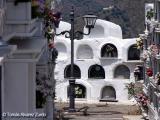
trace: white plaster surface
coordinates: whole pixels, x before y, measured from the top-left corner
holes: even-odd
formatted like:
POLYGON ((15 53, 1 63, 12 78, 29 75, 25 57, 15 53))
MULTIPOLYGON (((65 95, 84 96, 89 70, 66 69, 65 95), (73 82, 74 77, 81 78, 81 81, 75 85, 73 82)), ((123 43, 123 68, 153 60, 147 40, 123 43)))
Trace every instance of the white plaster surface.
MULTIPOLYGON (((128 39, 122 39, 122 32, 121 27, 113 23, 106 21, 98 19, 95 28, 90 32, 92 33, 88 36, 84 36, 84 38, 80 40, 74 40, 74 62, 80 69, 81 73, 81 77, 80 79, 76 79, 76 83, 81 84, 86 87, 87 95, 85 99, 81 99, 76 101, 84 101, 89 103, 93 102, 97 102, 101 99, 102 89, 106 86, 111 86, 115 89, 116 93, 116 99, 120 101, 128 101, 128 92, 126 88, 125 90, 125 85, 130 82, 135 80, 134 79, 134 75, 133 73, 135 66, 140 63, 132 62, 128 62, 128 50, 130 46, 136 43, 136 38, 128 39), (105 72, 105 79, 89 79, 88 76, 88 70, 91 65, 95 65, 96 64, 100 65, 104 68, 105 72), (112 44, 117 48, 118 54, 118 58, 101 58, 101 49, 106 43, 110 43, 112 44), (130 72, 130 79, 116 78, 114 78, 114 72, 115 68, 119 65, 125 65, 129 68, 130 72), (89 46, 89 50, 85 51, 84 47, 82 47, 83 55, 81 51, 79 56, 92 56, 89 58, 90 57, 79 58, 77 54, 78 53, 79 55, 80 47, 84 45, 89 46), (91 49, 93 53, 88 53, 91 49)), ((55 71, 55 77, 57 81, 56 84, 56 92, 57 100, 60 101, 68 101, 67 94, 67 87, 69 84, 68 80, 64 78, 64 70, 66 66, 70 64, 70 41, 69 39, 64 37, 65 36, 57 36, 55 40, 55 45, 59 52, 60 57, 58 57, 56 66, 55 71)), ((60 27, 57 31, 63 31, 70 28, 70 25, 65 22, 61 22, 60 27)), ((84 28, 84 32, 87 32, 86 28, 84 28)))

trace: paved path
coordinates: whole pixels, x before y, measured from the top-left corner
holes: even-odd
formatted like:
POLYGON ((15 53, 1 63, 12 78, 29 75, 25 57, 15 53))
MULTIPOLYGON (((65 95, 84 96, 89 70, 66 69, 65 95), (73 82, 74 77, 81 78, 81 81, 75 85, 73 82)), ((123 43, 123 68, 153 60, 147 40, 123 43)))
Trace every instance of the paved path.
POLYGON ((96 115, 82 116, 73 116, 65 117, 65 119, 63 120, 123 120, 123 119, 122 115, 115 115, 113 114, 112 116, 104 115, 96 115))
POLYGON ((127 115, 123 116, 124 120, 144 120, 142 115, 136 115, 138 116, 134 115, 135 116, 131 115, 127 115))
MULTIPOLYGON (((86 116, 83 115, 83 112, 75 113, 69 113, 65 112, 64 115, 64 119, 62 120, 123 120, 123 116, 129 114, 136 114, 140 111, 138 111, 138 107, 133 105, 118 105, 112 104, 106 105, 105 103, 103 104, 90 104, 92 105, 84 104, 79 104, 77 105, 76 103, 76 107, 77 109, 85 106, 87 106, 90 108, 87 111, 88 115, 86 116)), ((68 104, 64 104, 62 105, 56 104, 57 108, 62 108, 68 106, 68 104)))

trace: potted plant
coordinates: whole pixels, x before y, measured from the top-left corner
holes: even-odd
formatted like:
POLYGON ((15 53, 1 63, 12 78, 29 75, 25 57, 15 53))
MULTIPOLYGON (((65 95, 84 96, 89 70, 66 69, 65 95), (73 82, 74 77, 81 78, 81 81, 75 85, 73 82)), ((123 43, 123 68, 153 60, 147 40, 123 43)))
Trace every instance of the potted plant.
POLYGON ((128 95, 129 99, 130 99, 135 96, 135 83, 132 82, 128 84, 127 83, 126 87, 128 91, 128 93, 129 97, 128 95))

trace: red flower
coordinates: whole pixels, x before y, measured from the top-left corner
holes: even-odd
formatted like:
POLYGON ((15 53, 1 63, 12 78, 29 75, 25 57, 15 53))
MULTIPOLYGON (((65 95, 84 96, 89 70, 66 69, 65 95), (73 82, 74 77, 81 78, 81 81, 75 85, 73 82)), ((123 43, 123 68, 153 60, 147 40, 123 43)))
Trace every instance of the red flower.
POLYGON ((49 43, 48 47, 50 48, 54 48, 54 43, 49 43))
POLYGON ((148 68, 147 70, 147 74, 150 78, 153 74, 153 72, 151 68, 148 68))

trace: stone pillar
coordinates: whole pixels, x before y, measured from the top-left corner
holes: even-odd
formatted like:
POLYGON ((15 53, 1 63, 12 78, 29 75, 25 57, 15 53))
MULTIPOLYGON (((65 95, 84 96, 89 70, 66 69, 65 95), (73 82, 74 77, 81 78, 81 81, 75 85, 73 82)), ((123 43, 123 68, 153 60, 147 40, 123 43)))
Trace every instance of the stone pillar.
MULTIPOLYGON (((26 113, 24 114, 30 113, 34 113, 36 112, 35 95, 35 73, 36 68, 35 63, 29 62, 10 62, 10 61, 4 63, 4 111, 8 117, 9 117, 10 113, 19 113, 21 117, 21 113, 26 113)), ((28 120, 28 119, 28 117, 22 117, 21 120, 28 120)), ((19 118, 13 117, 15 118, 11 120, 16 120, 19 118)), ((11 118, 8 118, 4 120, 10 120, 11 118)), ((29 120, 33 120, 31 119, 29 119, 29 120)), ((34 117, 32 117, 33 118, 34 120, 34 117)))

